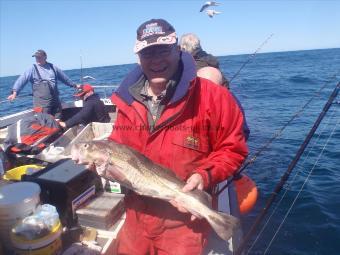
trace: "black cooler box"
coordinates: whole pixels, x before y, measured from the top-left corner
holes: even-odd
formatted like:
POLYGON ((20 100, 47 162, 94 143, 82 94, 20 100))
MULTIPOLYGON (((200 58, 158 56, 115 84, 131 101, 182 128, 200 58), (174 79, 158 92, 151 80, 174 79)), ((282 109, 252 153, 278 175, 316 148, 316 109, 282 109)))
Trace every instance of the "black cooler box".
POLYGON ((103 189, 101 182, 100 177, 93 172, 86 169, 85 166, 76 164, 70 159, 62 159, 48 166, 44 169, 31 175, 24 175, 22 178, 23 181, 31 181, 39 184, 41 188, 41 197, 42 203, 47 203, 56 206, 58 213, 63 225, 68 227, 73 226, 76 222, 76 215, 75 210, 97 192, 103 189))

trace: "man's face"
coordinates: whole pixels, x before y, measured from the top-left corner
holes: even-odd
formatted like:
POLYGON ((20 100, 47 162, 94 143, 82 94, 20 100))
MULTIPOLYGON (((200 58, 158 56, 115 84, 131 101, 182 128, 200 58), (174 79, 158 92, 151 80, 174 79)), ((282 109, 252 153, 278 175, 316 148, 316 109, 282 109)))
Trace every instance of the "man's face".
POLYGON ((149 82, 159 84, 166 84, 175 73, 177 70, 180 58, 180 51, 176 43, 172 45, 159 45, 151 46, 142 50, 138 54, 140 61, 141 67, 149 82))
POLYGON ((37 55, 35 56, 36 62, 36 63, 40 65, 44 65, 46 62, 47 57, 43 55, 37 55))

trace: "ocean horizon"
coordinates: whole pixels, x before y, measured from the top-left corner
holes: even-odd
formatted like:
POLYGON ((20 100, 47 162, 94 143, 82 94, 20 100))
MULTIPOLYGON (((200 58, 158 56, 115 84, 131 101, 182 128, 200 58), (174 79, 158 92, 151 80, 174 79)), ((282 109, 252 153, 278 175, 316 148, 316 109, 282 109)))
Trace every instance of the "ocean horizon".
MULTIPOLYGON (((283 52, 290 53, 288 52, 306 51, 325 50, 327 50, 340 49, 337 47, 333 48, 324 48, 314 49, 290 50, 274 51, 270 51, 266 52, 266 51, 256 53, 256 55, 262 54, 281 53, 285 53, 283 52)), ((85 67, 82 68, 83 71, 88 70, 86 69, 105 67, 111 67, 116 66, 131 65, 136 64, 136 62, 132 63, 128 63, 116 64, 99 66, 85 67)), ((242 56, 246 55, 249 56, 254 54, 254 52, 250 53, 239 53, 223 55, 216 55, 217 58, 232 56, 242 56)), ((81 70, 80 68, 64 69, 56 63, 54 63, 64 71, 72 71, 81 70)), ((12 75, 8 75, 0 76, 0 78, 5 78, 10 77, 19 76, 22 74, 20 73, 18 74, 12 75)), ((23 73, 26 69, 22 71, 23 73)), ((50 62, 53 63, 53 61, 50 62)))

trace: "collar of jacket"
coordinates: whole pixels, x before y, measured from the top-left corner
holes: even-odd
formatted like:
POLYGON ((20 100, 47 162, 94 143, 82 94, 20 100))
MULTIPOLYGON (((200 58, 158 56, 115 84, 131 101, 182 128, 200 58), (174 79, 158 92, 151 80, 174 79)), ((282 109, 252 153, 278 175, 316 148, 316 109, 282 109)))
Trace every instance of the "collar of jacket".
MULTIPOLYGON (((175 92, 169 103, 171 104, 176 102, 182 99, 187 93, 191 82, 196 76, 196 68, 194 60, 192 56, 188 53, 182 52, 181 60, 183 64, 183 71, 182 76, 178 84, 175 92)), ((135 84, 140 78, 143 74, 140 66, 139 65, 133 69, 126 77, 121 84, 115 93, 119 97, 126 103, 130 105, 134 102, 134 98, 129 91, 129 87, 135 84)))
POLYGON ((89 96, 85 99, 82 101, 86 101, 96 99, 97 96, 99 99, 100 101, 100 99, 97 93, 93 93, 93 94, 89 96))

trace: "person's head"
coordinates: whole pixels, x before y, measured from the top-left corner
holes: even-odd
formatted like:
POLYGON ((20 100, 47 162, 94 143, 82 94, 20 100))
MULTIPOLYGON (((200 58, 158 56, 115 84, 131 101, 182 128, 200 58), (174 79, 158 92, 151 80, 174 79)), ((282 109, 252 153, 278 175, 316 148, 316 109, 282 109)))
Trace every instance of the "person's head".
POLYGON ((142 69, 150 84, 158 84, 162 85, 167 83, 176 72, 179 66, 180 56, 180 50, 177 44, 177 38, 175 30, 171 24, 162 19, 152 19, 145 22, 137 28, 137 39, 135 44, 134 51, 138 55, 140 64, 142 69))
POLYGON ((79 97, 81 99, 85 99, 94 93, 94 88, 89 84, 84 84, 80 89, 77 94, 73 95, 76 97, 79 97))
POLYGON ((46 52, 44 50, 40 49, 36 51, 32 56, 33 57, 35 57, 36 61, 37 64, 42 65, 46 64, 47 56, 46 52))
POLYGON ((194 34, 192 33, 183 34, 180 40, 180 46, 182 51, 185 51, 193 55, 202 49, 201 47, 199 38, 194 34))
POLYGON ((206 67, 200 68, 197 72, 197 76, 200 77, 205 78, 210 80, 216 84, 222 85, 223 81, 223 77, 219 69, 212 67, 208 66, 206 67))

